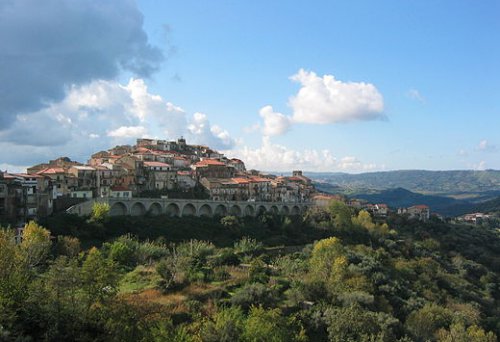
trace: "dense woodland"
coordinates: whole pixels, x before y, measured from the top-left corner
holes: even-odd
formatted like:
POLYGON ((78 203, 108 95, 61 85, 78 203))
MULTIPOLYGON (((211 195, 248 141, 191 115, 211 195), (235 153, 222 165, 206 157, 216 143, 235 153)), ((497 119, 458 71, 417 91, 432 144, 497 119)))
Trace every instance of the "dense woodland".
POLYGON ((0 229, 0 341, 332 341, 497 341, 500 331, 500 240, 498 232, 481 227, 452 225, 437 221, 424 223, 395 216, 383 221, 374 221, 366 211, 355 212, 340 202, 333 202, 328 208, 312 210, 302 217, 286 218, 264 214, 256 218, 221 217, 217 218, 107 217, 107 207, 97 205, 89 218, 58 215, 41 222, 27 224, 22 242, 16 243, 14 232, 7 228, 0 229))

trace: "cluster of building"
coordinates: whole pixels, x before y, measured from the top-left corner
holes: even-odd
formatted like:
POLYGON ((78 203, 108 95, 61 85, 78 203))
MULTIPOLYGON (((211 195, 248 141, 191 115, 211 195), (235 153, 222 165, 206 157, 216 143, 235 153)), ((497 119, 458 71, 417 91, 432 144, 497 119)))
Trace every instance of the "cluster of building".
POLYGON ((0 222, 21 224, 39 216, 45 216, 53 212, 53 200, 52 189, 50 181, 44 177, 35 174, 17 173, 8 173, 0 171, 0 222))
MULTIPOLYGON (((343 202, 350 207, 359 210, 364 210, 370 213, 374 218, 386 218, 391 211, 388 205, 383 203, 372 204, 365 200, 361 199, 348 199, 340 195, 316 194, 313 198, 314 204, 319 207, 326 207, 334 200, 343 202)), ((421 221, 425 221, 429 220, 431 214, 430 209, 427 205, 415 205, 410 207, 397 209, 397 214, 408 217, 410 219, 416 219, 421 221)))
POLYGON ((430 218, 430 208, 426 205, 416 205, 406 208, 399 208, 398 210, 398 214, 408 216, 408 218, 413 219, 417 219, 423 221, 428 221, 430 218))
POLYGON ((138 139, 136 145, 124 145, 94 153, 86 163, 79 163, 63 157, 30 167, 25 174, 0 173, 0 220, 15 222, 25 221, 33 217, 47 215, 56 210, 86 199, 102 197, 120 197, 124 198, 158 196, 181 192, 189 192, 197 187, 203 190, 210 199, 218 201, 263 201, 286 202, 308 202, 315 191, 311 180, 304 176, 301 171, 294 171, 292 176, 288 177, 263 174, 255 170, 247 171, 244 162, 238 159, 229 159, 222 154, 206 146, 198 145, 188 145, 185 139, 181 138, 176 141, 152 139, 138 139))
POLYGON ((487 223, 493 219, 493 217, 494 216, 483 213, 477 212, 479 213, 472 213, 457 217, 455 220, 456 223, 465 223, 473 225, 482 225, 483 223, 487 223))
MULTIPOLYGON (((292 176, 280 176, 263 174, 255 170, 247 170, 243 161, 234 158, 230 159, 209 147, 201 145, 188 145, 185 139, 181 138, 176 141, 152 139, 138 139, 136 145, 128 145, 116 146, 108 150, 94 153, 85 164, 63 157, 30 167, 26 173, 14 173, 0 172, 0 221, 21 224, 33 218, 49 215, 54 211, 61 210, 87 199, 105 197, 120 198, 169 196, 180 192, 195 193, 194 189, 201 190, 205 197, 215 201, 279 202, 296 203, 314 202, 315 206, 326 206, 332 200, 341 200, 353 208, 367 210, 375 217, 386 218, 390 211, 386 203, 372 204, 362 200, 354 199, 349 200, 337 195, 317 194, 310 179, 304 176, 301 171, 293 171, 292 176)), ((398 214, 425 221, 430 217, 429 207, 425 205, 417 205, 411 207, 398 209, 398 214)), ((464 220, 474 222, 482 217, 476 216, 464 220)))

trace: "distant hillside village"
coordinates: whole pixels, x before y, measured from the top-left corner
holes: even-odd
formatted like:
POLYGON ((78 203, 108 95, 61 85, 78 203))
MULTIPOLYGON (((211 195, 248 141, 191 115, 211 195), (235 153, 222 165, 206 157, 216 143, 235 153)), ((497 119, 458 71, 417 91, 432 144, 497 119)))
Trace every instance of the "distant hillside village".
MULTIPOLYGON (((247 170, 243 161, 235 158, 229 158, 207 146, 187 144, 183 137, 175 141, 148 139, 137 139, 136 146, 123 145, 93 154, 85 164, 63 157, 30 167, 25 173, 16 173, 0 172, 0 222, 8 222, 19 225, 32 219, 47 216, 89 199, 106 197, 128 199, 139 197, 148 198, 176 198, 207 199, 215 201, 282 202, 293 203, 311 203, 319 207, 325 207, 333 200, 339 200, 358 210, 366 210, 376 217, 385 217, 391 212, 386 204, 371 204, 365 201, 317 192, 311 180, 303 175, 301 171, 293 171, 291 176, 279 176, 262 173, 256 170, 247 170)), ((431 217, 430 207, 424 205, 418 205, 407 208, 400 208, 393 212, 410 218, 426 221, 431 217)))

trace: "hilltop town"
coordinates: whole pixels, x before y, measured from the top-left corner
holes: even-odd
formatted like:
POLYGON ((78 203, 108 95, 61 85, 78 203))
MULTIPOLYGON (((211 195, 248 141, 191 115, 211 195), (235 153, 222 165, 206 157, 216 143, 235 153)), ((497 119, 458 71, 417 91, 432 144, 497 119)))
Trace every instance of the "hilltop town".
POLYGON ((183 137, 175 141, 152 139, 137 139, 136 145, 122 145, 92 154, 86 164, 63 157, 29 167, 25 173, 0 173, 0 193, 6 192, 0 213, 10 221, 21 222, 62 210, 76 203, 90 199, 103 197, 118 198, 149 197, 202 198, 218 201, 229 201, 290 202, 301 203, 310 202, 315 190, 310 179, 304 176, 301 171, 293 171, 292 176, 279 176, 262 173, 256 170, 247 170, 243 161, 235 158, 229 158, 207 146, 187 144, 183 137))
MULTIPOLYGON (((182 137, 174 141, 142 138, 137 140, 135 145, 121 145, 92 154, 86 163, 74 161, 67 157, 62 157, 29 167, 25 173, 16 173, 0 172, 0 221, 6 222, 20 226, 31 220, 47 216, 55 212, 63 211, 74 205, 93 199, 106 198, 116 199, 147 198, 204 199, 214 201, 226 201, 310 203, 318 207, 326 207, 333 200, 342 201, 355 210, 367 210, 373 217, 386 218, 391 209, 384 203, 373 204, 359 199, 349 199, 343 196, 322 193, 316 190, 312 181, 299 170, 292 171, 291 176, 280 176, 264 173, 257 170, 247 170, 244 161, 236 158, 229 158, 208 146, 187 144, 186 140, 182 137)), ((426 222, 430 217, 430 208, 425 205, 418 205, 407 208, 399 208, 396 213, 426 222)))

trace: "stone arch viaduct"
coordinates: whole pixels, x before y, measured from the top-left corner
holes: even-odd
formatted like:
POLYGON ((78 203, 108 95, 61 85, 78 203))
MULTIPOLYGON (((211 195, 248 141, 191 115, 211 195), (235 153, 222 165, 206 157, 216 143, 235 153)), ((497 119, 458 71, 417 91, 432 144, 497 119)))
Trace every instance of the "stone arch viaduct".
POLYGON ((286 216, 291 215, 299 215, 305 212, 311 205, 311 203, 305 202, 260 202, 238 201, 224 201, 177 199, 135 198, 126 199, 122 198, 97 198, 76 205, 69 208, 66 212, 81 215, 89 215, 95 202, 109 203, 110 207, 110 216, 120 216, 129 215, 133 216, 152 215, 167 215, 173 217, 183 217, 190 216, 207 217, 231 215, 239 217, 248 216, 256 216, 262 213, 269 213, 286 216))

